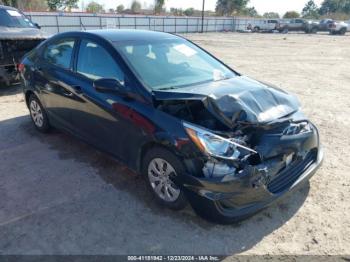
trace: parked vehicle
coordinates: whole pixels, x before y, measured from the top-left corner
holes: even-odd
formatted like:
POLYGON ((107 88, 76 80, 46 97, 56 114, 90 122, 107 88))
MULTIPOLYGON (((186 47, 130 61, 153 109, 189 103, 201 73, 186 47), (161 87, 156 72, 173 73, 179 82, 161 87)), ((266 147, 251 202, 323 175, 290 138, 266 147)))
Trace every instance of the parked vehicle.
POLYGON ((197 213, 210 220, 225 223, 235 222, 261 210, 308 180, 320 165, 323 157, 317 128, 301 113, 299 102, 295 96, 272 86, 241 75, 196 45, 178 36, 159 32, 132 30, 96 30, 98 31, 61 33, 44 42, 24 58, 20 67, 23 90, 33 123, 39 131, 47 132, 51 126, 68 132, 111 154, 145 177, 148 187, 160 204, 172 209, 181 209, 189 202, 197 213))
POLYGON ((266 19, 268 20, 263 20, 259 21, 259 23, 254 26, 254 30, 255 32, 264 31, 272 31, 277 29, 277 26, 279 22, 277 19, 266 19))
POLYGON ((310 21, 303 19, 292 19, 288 21, 282 21, 278 23, 277 30, 279 30, 280 32, 299 31, 303 31, 306 33, 317 33, 318 29, 318 25, 316 22, 310 21))
POLYGON ((318 25, 318 31, 325 31, 329 32, 330 31, 330 27, 333 22, 334 24, 334 20, 332 19, 324 19, 320 21, 318 25))
POLYGON ((25 15, 15 8, 0 5, 0 82, 4 82, 6 85, 10 85, 14 81, 19 81, 17 67, 18 64, 23 55, 38 45, 45 37, 41 32, 38 25, 30 21, 25 15))
POLYGON ((344 22, 339 22, 333 21, 330 25, 330 34, 334 34, 333 35, 337 34, 341 35, 345 35, 348 30, 349 26, 350 25, 344 22))

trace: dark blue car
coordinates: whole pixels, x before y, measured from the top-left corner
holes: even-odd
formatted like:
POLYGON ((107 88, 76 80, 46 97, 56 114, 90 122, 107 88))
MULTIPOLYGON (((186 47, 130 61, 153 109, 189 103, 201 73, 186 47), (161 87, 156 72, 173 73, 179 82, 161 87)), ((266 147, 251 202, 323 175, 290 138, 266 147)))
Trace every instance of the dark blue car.
POLYGON ((292 95, 277 88, 241 75, 196 45, 181 37, 165 33, 133 30, 100 30, 96 31, 61 33, 47 40, 26 56, 20 66, 24 94, 34 125, 39 131, 48 132, 51 126, 68 132, 121 160, 132 169, 144 176, 150 189, 159 203, 173 209, 181 209, 189 202, 196 212, 207 219, 221 223, 231 223, 247 217, 270 204, 275 200, 309 179, 319 166, 323 157, 317 129, 302 113, 297 99, 292 95))

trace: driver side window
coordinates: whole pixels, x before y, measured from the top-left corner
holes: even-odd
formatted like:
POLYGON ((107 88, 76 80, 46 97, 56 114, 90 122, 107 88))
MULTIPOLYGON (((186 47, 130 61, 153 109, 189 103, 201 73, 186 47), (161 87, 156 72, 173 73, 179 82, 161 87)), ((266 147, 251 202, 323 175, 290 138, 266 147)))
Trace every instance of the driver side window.
POLYGON ((77 64, 77 72, 93 80, 104 78, 114 78, 118 80, 124 85, 124 75, 122 71, 111 55, 103 47, 96 43, 88 40, 82 40, 80 45, 77 64))

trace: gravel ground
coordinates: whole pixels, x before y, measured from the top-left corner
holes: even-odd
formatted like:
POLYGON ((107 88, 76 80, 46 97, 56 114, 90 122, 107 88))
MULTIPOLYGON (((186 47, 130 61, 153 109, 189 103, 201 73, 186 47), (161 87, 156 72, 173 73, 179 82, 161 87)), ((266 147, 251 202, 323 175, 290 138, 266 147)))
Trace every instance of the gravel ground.
POLYGON ((32 126, 19 87, 0 90, 0 254, 198 254, 221 254, 229 256, 235 254, 350 254, 350 151, 349 125, 350 105, 350 37, 296 34, 282 35, 219 33, 215 34, 195 34, 186 36, 243 74, 272 83, 296 94, 300 99, 304 111, 319 128, 325 151, 325 162, 309 183, 288 197, 240 224, 228 226, 211 224, 196 216, 190 208, 180 212, 165 210, 155 205, 145 187, 143 180, 123 166, 104 154, 70 136, 57 132, 46 135, 38 134, 32 126))

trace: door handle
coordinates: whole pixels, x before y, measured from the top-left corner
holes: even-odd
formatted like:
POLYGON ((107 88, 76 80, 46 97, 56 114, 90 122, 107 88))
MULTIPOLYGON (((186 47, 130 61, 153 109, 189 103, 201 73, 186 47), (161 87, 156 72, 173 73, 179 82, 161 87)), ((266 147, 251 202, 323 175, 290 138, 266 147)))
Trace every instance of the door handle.
POLYGON ((77 94, 81 94, 82 93, 82 89, 81 86, 75 85, 72 86, 72 87, 75 91, 77 94))

